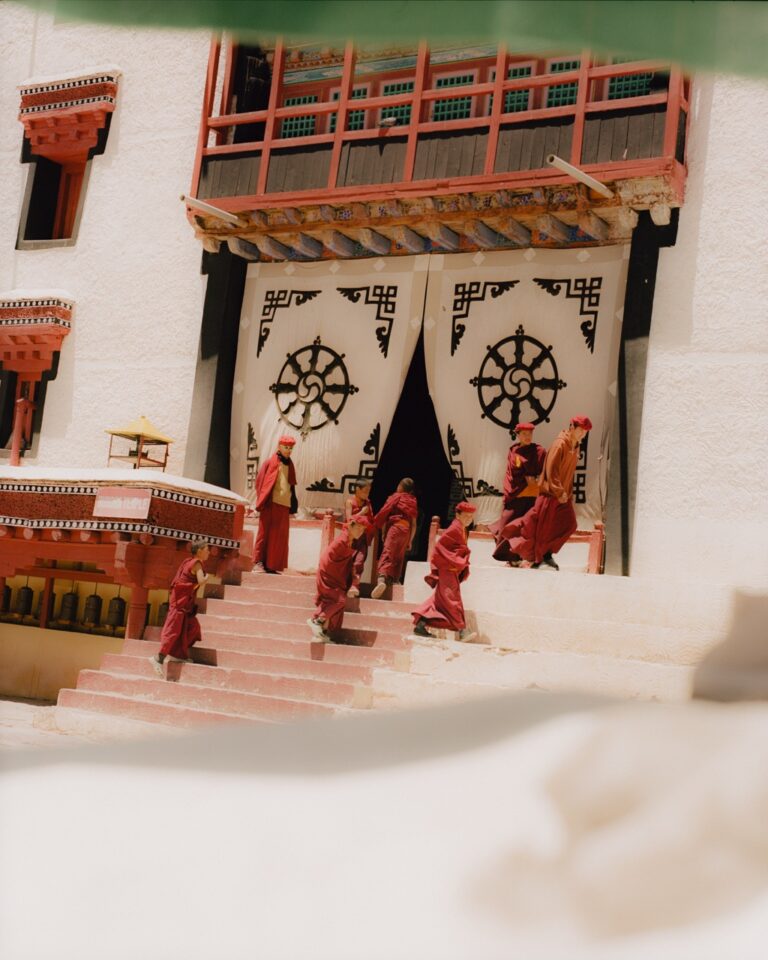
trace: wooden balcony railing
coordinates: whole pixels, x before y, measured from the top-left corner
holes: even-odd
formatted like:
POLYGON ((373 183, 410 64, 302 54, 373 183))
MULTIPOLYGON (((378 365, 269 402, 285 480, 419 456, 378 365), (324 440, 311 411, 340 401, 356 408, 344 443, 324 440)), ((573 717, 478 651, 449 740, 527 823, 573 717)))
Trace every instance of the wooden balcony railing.
MULTIPOLYGON (((346 46, 335 98, 283 106, 284 99, 297 88, 286 85, 286 47, 277 40, 272 56, 269 102, 265 109, 244 113, 231 113, 235 48, 229 46, 223 59, 218 41, 211 45, 191 195, 215 200, 221 208, 231 210, 355 198, 371 200, 386 194, 444 193, 510 186, 517 188, 568 181, 564 175, 546 164, 546 153, 556 153, 601 180, 669 174, 683 181, 689 82, 677 67, 655 61, 600 64, 587 50, 574 57, 577 69, 553 71, 546 59, 530 59, 530 75, 508 77, 509 70, 522 60, 499 46, 495 58, 486 58, 475 72, 495 77, 489 81, 437 87, 428 47, 420 43, 409 79, 414 89, 389 96, 359 96, 356 90, 356 51, 351 43, 346 46), (361 144, 399 145, 392 176, 378 182, 347 182, 341 174, 342 161, 361 144), (424 160, 429 139, 451 135, 458 141, 465 135, 475 135, 472 160, 446 177, 436 176, 424 160), (287 186, 276 174, 278 165, 304 151, 315 159, 307 182, 287 186), (662 77, 663 87, 637 96, 609 96, 611 80, 642 76, 662 77), (470 102, 469 115, 454 119, 434 119, 435 103, 470 102), (283 121, 297 117, 314 119, 310 127, 324 130, 303 135, 282 135, 283 121), (263 125, 261 140, 235 143, 234 130, 247 124, 263 125), (382 111, 409 107, 407 122, 380 126, 382 111), (507 110, 511 94, 528 91, 528 108, 507 110), (548 91, 568 86, 568 103, 549 103, 548 91), (217 161, 235 162, 231 175, 209 175, 217 161), (530 152, 530 162, 510 153, 520 145, 530 152), (353 110, 358 128, 346 129, 353 110), (222 91, 219 112, 214 104, 217 88, 222 91)), ((328 83, 317 85, 318 94, 328 94, 328 83)))

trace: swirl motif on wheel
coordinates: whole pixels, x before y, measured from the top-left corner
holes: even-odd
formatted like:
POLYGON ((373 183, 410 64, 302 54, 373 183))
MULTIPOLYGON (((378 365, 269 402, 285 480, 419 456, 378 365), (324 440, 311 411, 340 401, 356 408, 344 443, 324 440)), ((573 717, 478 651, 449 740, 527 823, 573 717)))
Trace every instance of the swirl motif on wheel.
POLYGON ((493 346, 489 345, 478 375, 469 381, 477 390, 483 418, 487 418, 510 432, 519 421, 547 422, 556 400, 558 391, 568 385, 559 376, 551 345, 546 346, 538 340, 526 335, 522 325, 517 328, 515 335, 501 340, 493 346))
POLYGON ((287 356, 276 382, 271 385, 281 419, 305 436, 312 431, 320 429, 330 423, 338 424, 338 419, 349 396, 358 392, 359 388, 351 384, 344 361, 345 354, 339 354, 321 343, 319 336, 310 344, 287 356))

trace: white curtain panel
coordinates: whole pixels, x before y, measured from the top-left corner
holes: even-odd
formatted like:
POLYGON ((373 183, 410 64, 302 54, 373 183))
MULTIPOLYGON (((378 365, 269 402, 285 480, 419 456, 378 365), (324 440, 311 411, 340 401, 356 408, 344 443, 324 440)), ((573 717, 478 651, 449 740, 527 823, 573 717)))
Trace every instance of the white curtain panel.
POLYGON ((577 250, 529 250, 436 256, 431 257, 425 320, 425 349, 428 380, 447 455, 467 497, 478 506, 478 522, 488 522, 500 514, 502 488, 511 428, 520 420, 536 423, 534 439, 547 448, 575 413, 589 416, 593 424, 575 476, 575 505, 582 527, 602 518, 606 486, 611 424, 615 402, 618 354, 629 247, 624 245, 577 250))
POLYGON ((428 256, 341 261, 251 265, 248 269, 242 312, 232 407, 231 482, 233 489, 249 497, 260 460, 273 453, 280 434, 289 433, 298 440, 294 449, 300 507, 309 510, 341 506, 353 478, 374 473, 392 420, 422 323, 428 256))

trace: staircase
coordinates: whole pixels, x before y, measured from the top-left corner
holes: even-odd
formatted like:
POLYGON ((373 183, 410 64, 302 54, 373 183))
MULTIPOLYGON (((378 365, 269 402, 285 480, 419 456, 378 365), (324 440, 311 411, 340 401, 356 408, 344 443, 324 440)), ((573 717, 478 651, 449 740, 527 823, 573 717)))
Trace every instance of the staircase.
POLYGON ((410 664, 410 605, 402 602, 402 588, 395 587, 395 600, 349 599, 340 642, 325 644, 315 641, 305 620, 314 612, 315 577, 288 573, 278 576, 245 573, 240 586, 209 585, 199 615, 204 640, 193 648, 194 664, 166 663, 166 680, 158 678, 147 658, 159 650, 160 627, 147 627, 144 640, 126 640, 120 654, 104 654, 99 670, 81 670, 76 689, 60 690, 56 714, 65 723, 70 710, 134 721, 188 727, 220 723, 281 722, 367 709, 373 705, 373 671, 408 671, 410 664))

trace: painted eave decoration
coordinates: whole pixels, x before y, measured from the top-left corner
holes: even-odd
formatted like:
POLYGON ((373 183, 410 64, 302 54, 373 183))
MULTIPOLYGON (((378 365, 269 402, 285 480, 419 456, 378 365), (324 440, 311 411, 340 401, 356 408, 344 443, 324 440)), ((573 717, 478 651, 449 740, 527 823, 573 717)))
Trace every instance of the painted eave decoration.
POLYGON ((13 293, 0 296, 0 364, 3 369, 18 373, 26 380, 38 380, 44 371, 51 369, 54 354, 61 349, 64 340, 71 330, 74 307, 74 301, 58 294, 45 294, 22 296, 13 293))
POLYGON ((89 152, 97 146, 99 133, 106 125, 108 116, 116 107, 120 69, 111 68, 55 78, 30 79, 18 87, 20 94, 19 120, 24 125, 24 135, 33 154, 58 163, 82 162, 88 158, 89 152))

